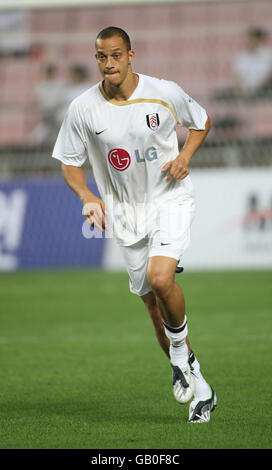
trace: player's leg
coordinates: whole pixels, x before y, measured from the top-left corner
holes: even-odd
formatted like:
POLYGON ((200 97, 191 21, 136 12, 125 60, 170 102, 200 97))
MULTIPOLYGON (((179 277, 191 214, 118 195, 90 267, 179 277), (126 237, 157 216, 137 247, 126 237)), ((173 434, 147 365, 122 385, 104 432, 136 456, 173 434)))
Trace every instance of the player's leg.
POLYGON ((175 271, 177 263, 176 259, 165 256, 152 256, 149 260, 147 270, 147 279, 152 290, 155 295, 164 321, 173 327, 178 327, 185 322, 185 301, 183 292, 180 286, 175 281, 175 271))
MULTIPOLYGON (((136 244, 128 247, 120 247, 122 253, 124 258, 129 277, 129 284, 131 292, 141 297, 144 302, 154 326, 156 335, 160 345, 167 356, 170 357, 169 353, 170 343, 169 338, 166 336, 161 314, 157 304, 157 300, 148 283, 146 275, 148 252, 148 244, 143 240, 136 244)), ((198 385, 199 381, 196 375, 196 392, 198 389, 198 385)), ((186 340, 188 346, 188 350, 191 351, 188 339, 187 337, 186 340)))
POLYGON ((185 313, 185 302, 183 293, 181 288, 175 281, 175 273, 177 260, 166 256, 150 256, 147 269, 147 280, 156 298, 162 317, 166 335, 170 342, 169 354, 173 372, 173 390, 176 400, 184 404, 192 398, 195 388, 195 382, 194 377, 191 373, 189 362, 189 352, 186 340, 188 330, 187 321, 185 313))
MULTIPOLYGON (((184 253, 190 242, 190 228, 194 214, 194 203, 192 198, 188 198, 181 204, 171 204, 161 208, 159 214, 158 223, 151 239, 149 254, 149 261, 147 271, 147 278, 150 286, 156 298, 156 302, 158 306, 164 322, 165 332, 170 341, 170 346, 169 351, 172 364, 183 367, 185 357, 188 362, 195 379, 195 388, 194 399, 190 407, 190 413, 189 418, 191 422, 201 422, 202 415, 202 411, 208 408, 212 409, 215 401, 211 388, 202 376, 198 362, 191 350, 187 335, 183 334, 188 328, 186 321, 185 302, 183 292, 181 288, 175 281, 176 268, 178 260, 182 259, 184 253), (181 347, 175 343, 181 340, 181 347)), ((185 401, 186 396, 179 400, 179 396, 174 393, 178 401, 185 401)), ((174 373, 174 383, 176 378, 174 373)))
MULTIPOLYGON (((173 289, 180 290, 179 295, 175 295, 173 302, 165 300, 163 294, 156 297, 153 291, 141 297, 144 302, 153 323, 158 341, 162 348, 173 364, 174 360, 170 353, 170 345, 169 334, 162 319, 163 310, 169 326, 169 310, 172 316, 175 308, 179 311, 182 304, 183 314, 185 318, 185 304, 183 292, 180 286, 176 285, 173 289), (162 306, 159 309, 158 305, 162 306)), ((194 400, 191 402, 189 412, 189 422, 207 422, 210 418, 210 411, 214 410, 216 403, 216 397, 215 393, 204 378, 200 370, 200 365, 197 359, 191 349, 188 337, 185 340, 188 350, 188 363, 195 380, 194 400)), ((176 376, 174 368, 173 380, 174 390, 174 394, 177 400, 183 403, 186 398, 180 389, 179 378, 178 369, 176 376), (177 383, 175 384, 176 377, 177 383)), ((167 283, 162 266, 164 260, 160 260, 159 267, 163 277, 162 284, 167 283)), ((150 258, 151 266, 154 265, 154 259, 150 258)), ((176 365, 180 364, 178 356, 176 365)))
MULTIPOLYGON (((169 350, 170 346, 170 342, 168 337, 166 336, 160 309, 159 309, 156 297, 152 291, 140 297, 143 301, 151 319, 154 327, 156 336, 161 347, 165 353, 169 360, 170 358, 169 350)), ((186 341, 190 354, 191 352, 190 344, 187 336, 186 341)))
POLYGON ((169 350, 170 344, 169 340, 165 334, 165 331, 160 311, 154 294, 151 290, 150 292, 142 296, 141 297, 152 321, 157 339, 162 349, 165 353, 169 360, 170 359, 169 350))

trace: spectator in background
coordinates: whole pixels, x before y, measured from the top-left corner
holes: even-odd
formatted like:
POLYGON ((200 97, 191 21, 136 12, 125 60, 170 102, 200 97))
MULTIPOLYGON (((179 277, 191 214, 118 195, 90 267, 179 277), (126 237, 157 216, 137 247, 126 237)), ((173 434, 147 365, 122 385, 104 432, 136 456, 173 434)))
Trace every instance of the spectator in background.
POLYGON ((245 103, 250 104, 259 99, 270 97, 272 92, 272 50, 266 44, 268 33, 263 29, 259 27, 252 27, 247 31, 245 48, 237 53, 233 59, 232 65, 233 75, 233 83, 231 87, 216 92, 213 97, 217 101, 223 102, 226 106, 225 111, 225 115, 220 117, 214 116, 213 121, 218 143, 238 142, 249 137, 252 139, 255 133, 250 119, 252 113, 248 112, 248 108, 244 108, 245 112, 239 115, 237 111, 233 112, 233 110, 228 111, 227 105, 239 100, 245 103))
POLYGON ((89 69, 84 65, 76 64, 71 66, 69 70, 69 84, 66 90, 66 100, 67 106, 77 97, 93 85, 90 82, 90 74, 89 69))
POLYGON ((247 32, 246 41, 246 48, 238 53, 234 59, 233 66, 234 77, 238 93, 249 95, 259 94, 260 93, 265 92, 272 88, 272 51, 266 44, 266 42, 268 35, 267 31, 259 27, 253 27, 247 32))
POLYGON ((35 98, 37 109, 41 116, 41 120, 31 133, 30 139, 30 143, 36 145, 50 145, 55 141, 63 116, 63 109, 65 102, 65 83, 59 76, 59 72, 57 66, 54 64, 48 64, 43 68, 44 77, 35 90, 35 98))

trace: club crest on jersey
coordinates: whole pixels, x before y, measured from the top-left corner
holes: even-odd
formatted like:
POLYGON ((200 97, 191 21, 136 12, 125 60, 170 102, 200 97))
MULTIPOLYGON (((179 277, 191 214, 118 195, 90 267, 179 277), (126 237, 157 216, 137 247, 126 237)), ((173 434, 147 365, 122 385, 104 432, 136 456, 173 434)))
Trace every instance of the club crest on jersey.
POLYGON ((150 114, 146 115, 147 124, 148 126, 151 130, 155 130, 158 129, 160 123, 159 118, 159 117, 158 113, 153 113, 155 114, 150 114))

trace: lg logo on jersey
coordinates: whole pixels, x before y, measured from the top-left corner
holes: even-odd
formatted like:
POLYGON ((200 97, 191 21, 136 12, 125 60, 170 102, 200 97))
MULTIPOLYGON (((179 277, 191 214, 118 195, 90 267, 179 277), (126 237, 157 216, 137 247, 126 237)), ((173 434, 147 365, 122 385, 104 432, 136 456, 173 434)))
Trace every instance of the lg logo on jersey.
MULTIPOLYGON (((109 151, 108 157, 109 162, 113 168, 119 171, 124 171, 129 167, 131 162, 131 158, 128 152, 124 149, 117 148, 109 151)), ((157 152, 156 148, 152 146, 147 148, 142 156, 137 148, 134 152, 136 163, 142 163, 146 161, 152 161, 158 158, 157 152)))
POLYGON ((131 162, 131 158, 129 154, 126 150, 118 148, 111 150, 108 155, 108 159, 110 163, 113 168, 119 171, 123 171, 127 169, 129 166, 131 162))

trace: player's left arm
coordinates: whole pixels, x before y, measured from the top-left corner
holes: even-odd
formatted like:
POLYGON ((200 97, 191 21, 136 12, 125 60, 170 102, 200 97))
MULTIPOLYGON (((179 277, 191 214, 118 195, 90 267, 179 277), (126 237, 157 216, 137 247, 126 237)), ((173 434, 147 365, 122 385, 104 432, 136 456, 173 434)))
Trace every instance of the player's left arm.
POLYGON ((200 146, 205 139, 211 127, 211 120, 208 115, 205 125, 205 129, 201 130, 189 129, 184 146, 178 156, 172 161, 165 164, 161 170, 163 173, 169 171, 166 180, 168 183, 172 178, 177 179, 184 179, 189 173, 188 167, 191 159, 194 154, 200 146))

